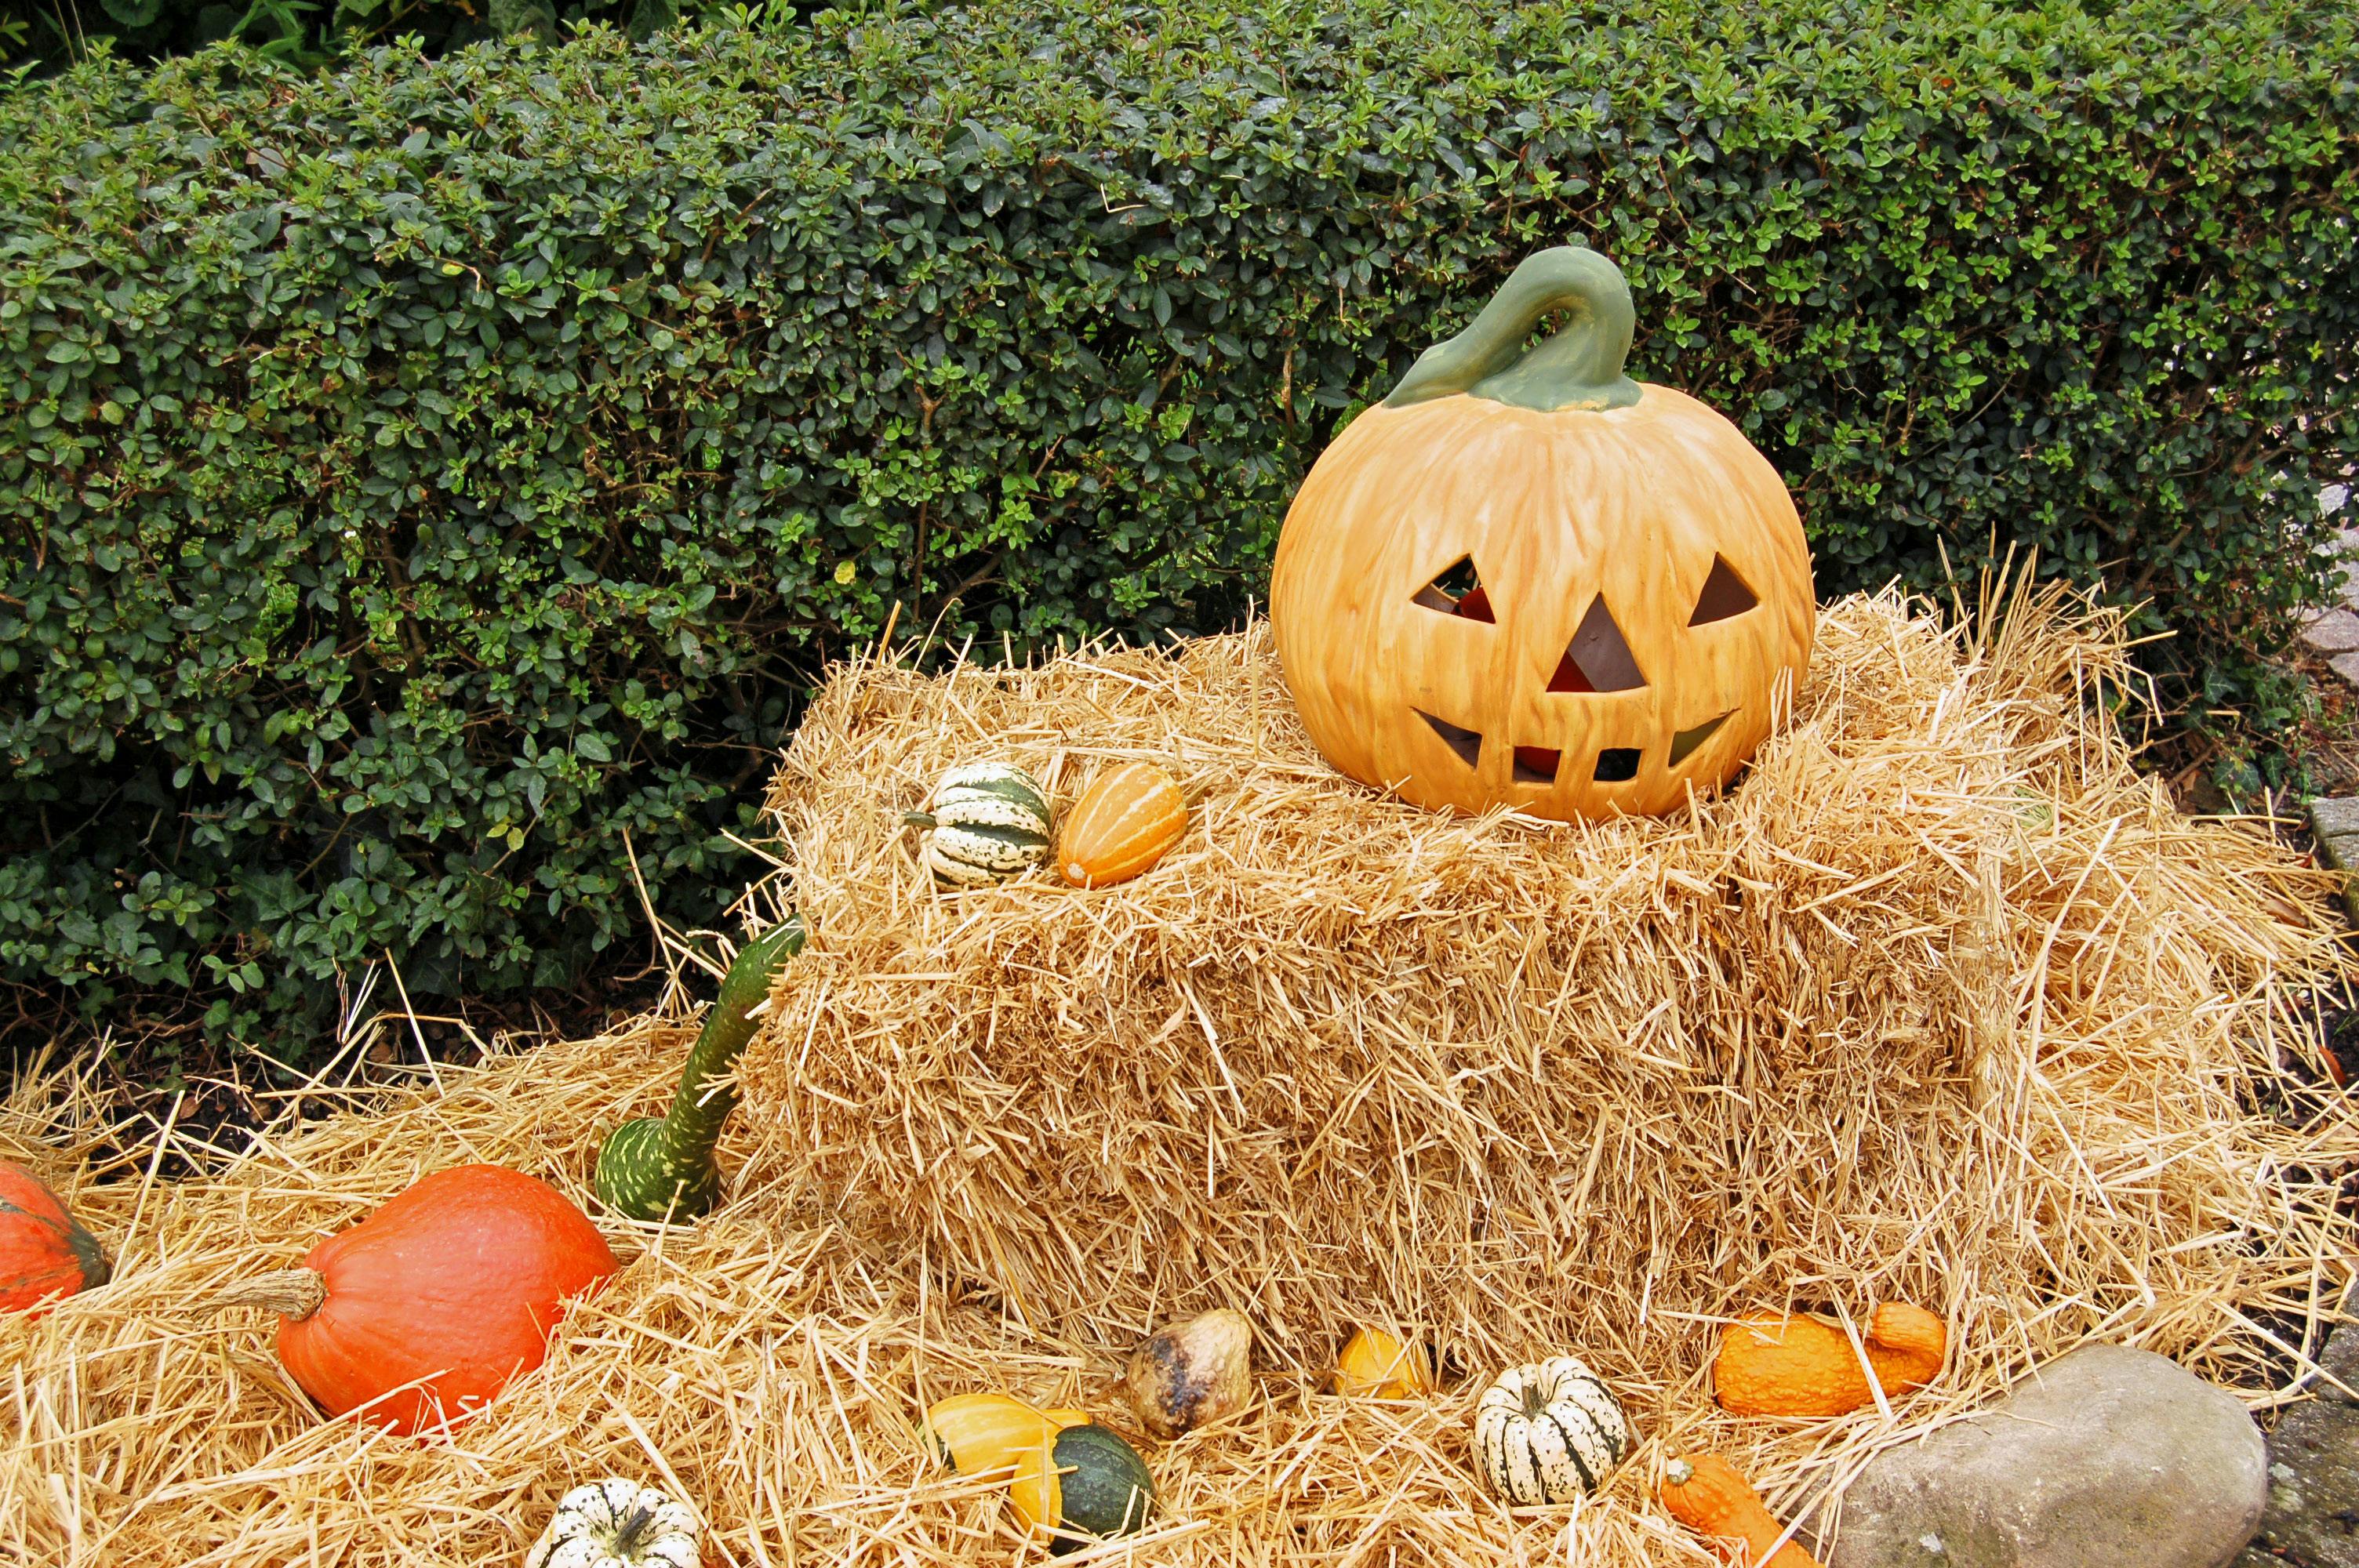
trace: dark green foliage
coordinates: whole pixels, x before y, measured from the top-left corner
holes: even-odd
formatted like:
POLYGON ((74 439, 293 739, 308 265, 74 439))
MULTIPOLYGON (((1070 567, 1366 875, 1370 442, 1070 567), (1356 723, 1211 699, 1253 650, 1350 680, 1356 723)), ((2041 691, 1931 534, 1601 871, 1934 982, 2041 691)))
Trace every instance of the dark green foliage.
POLYGON ((2352 9, 2310 1, 2014 5, 1118 5, 1071 0, 782 29, 375 55, 310 79, 223 51, 140 72, 94 63, 0 101, 0 977, 82 995, 191 986, 223 1025, 328 998, 334 975, 392 950, 412 989, 560 982, 616 953, 638 918, 624 832, 658 907, 682 925, 710 918, 749 866, 733 851, 799 681, 886 619, 995 650, 1111 628, 1136 638, 1229 623, 1259 587, 1282 510, 1317 448, 1541 244, 1587 238, 1625 269, 1641 318, 1633 373, 1685 386, 1738 419, 1795 487, 1830 590, 1973 566, 1994 537, 2152 606, 2156 667, 2195 704, 2280 718, 2288 690, 2258 657, 2322 581, 2315 485, 2354 449, 2359 91, 2352 9))
POLYGON ((288 65, 317 66, 350 50, 397 38, 415 38, 429 54, 525 32, 553 40, 562 29, 591 24, 611 24, 641 39, 684 18, 725 17, 792 25, 796 0, 735 5, 714 0, 18 0, 13 15, 0 16, 0 64, 56 70, 103 49, 123 58, 147 61, 231 40, 288 65))

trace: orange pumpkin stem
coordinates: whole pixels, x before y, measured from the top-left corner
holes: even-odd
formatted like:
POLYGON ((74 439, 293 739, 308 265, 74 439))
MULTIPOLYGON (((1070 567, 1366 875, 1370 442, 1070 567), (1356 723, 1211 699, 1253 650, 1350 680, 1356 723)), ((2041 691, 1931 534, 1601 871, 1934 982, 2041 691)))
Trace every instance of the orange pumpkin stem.
MULTIPOLYGON (((1840 1415, 1875 1402, 1865 1370, 1846 1333, 1810 1318, 1766 1314, 1741 1319, 1725 1329, 1714 1365, 1715 1391, 1722 1407, 1737 1414, 1817 1417, 1840 1415)), ((1905 1303, 1886 1303, 1875 1309, 1861 1336, 1861 1347, 1887 1399, 1931 1382, 1940 1373, 1947 1350, 1947 1326, 1936 1314, 1905 1303)))
POLYGON ((258 1307, 299 1323, 312 1316, 325 1302, 327 1292, 324 1277, 310 1268, 275 1271, 234 1283, 213 1298, 212 1304, 217 1308, 258 1307))
POLYGON ((1702 1536, 1743 1542, 1743 1555, 1723 1546, 1723 1558, 1748 1568, 1821 1568, 1815 1557, 1789 1539, 1763 1559, 1785 1531, 1744 1476, 1731 1463, 1714 1453, 1675 1457, 1667 1465, 1658 1498, 1671 1516, 1702 1536))

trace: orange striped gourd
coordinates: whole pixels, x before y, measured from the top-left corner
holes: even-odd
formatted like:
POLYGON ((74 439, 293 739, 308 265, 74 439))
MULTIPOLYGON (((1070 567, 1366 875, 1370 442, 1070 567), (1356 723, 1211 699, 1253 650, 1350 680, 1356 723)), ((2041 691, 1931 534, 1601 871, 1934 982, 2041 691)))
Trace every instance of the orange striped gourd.
POLYGON ((1133 878, 1155 865, 1185 831, 1189 814, 1178 783, 1152 762, 1136 762, 1121 764, 1095 778, 1065 818, 1058 840, 1056 861, 1066 881, 1080 887, 1103 887, 1133 878))

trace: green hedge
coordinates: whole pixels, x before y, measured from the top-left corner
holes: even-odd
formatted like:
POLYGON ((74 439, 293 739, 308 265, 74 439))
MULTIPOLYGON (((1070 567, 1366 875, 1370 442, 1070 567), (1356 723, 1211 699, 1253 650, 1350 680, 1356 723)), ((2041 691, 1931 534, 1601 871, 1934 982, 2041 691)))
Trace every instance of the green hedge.
POLYGON ((745 32, 378 54, 310 79, 222 50, 141 73, 101 61, 0 100, 0 978, 87 1003, 182 990, 219 1030, 282 1026, 333 1005, 333 976, 392 951, 412 992, 560 982, 645 952, 625 832, 658 907, 683 925, 706 920, 750 867, 735 846, 799 689, 885 619, 995 651, 1109 629, 1142 639, 1229 624, 1259 588, 1282 509, 1319 445, 1536 245, 1585 236, 1625 265, 1642 309, 1637 373, 1686 386, 1738 418, 1789 478, 1831 589, 1972 564, 1994 537, 2151 603, 2159 669, 2198 704, 2276 713, 2287 689, 2255 655, 2322 586, 2315 482, 2353 458, 2359 125, 2353 13, 2342 4, 1865 5, 1125 4, 1048 1, 745 32))
POLYGON ((641 38, 687 19, 731 16, 790 24, 803 0, 55 0, 0 11, 0 67, 53 71, 102 49, 126 59, 153 59, 232 40, 284 64, 316 67, 346 52, 398 37, 413 38, 431 53, 526 32, 550 38, 564 27, 605 22, 641 38))

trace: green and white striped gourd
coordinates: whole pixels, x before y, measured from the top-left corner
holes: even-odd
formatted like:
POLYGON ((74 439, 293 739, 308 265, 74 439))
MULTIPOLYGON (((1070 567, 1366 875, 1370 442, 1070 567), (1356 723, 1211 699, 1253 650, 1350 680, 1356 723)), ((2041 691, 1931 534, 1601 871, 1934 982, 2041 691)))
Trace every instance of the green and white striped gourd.
POLYGON ((942 775, 933 789, 928 812, 908 813, 905 820, 921 828, 920 859, 940 884, 951 886, 977 885, 1016 875, 1045 859, 1053 840, 1052 814, 1044 792, 1031 775, 1012 764, 992 762, 959 765, 942 775))
POLYGON ((701 1528, 694 1513, 683 1504, 627 1477, 611 1477, 569 1490, 560 1501, 549 1525, 527 1555, 526 1568, 699 1568, 701 1528))
POLYGON ((1492 1491, 1511 1502, 1524 1505, 1567 1502, 1590 1491, 1627 1453, 1630 1433, 1624 1413, 1606 1385, 1582 1361, 1567 1355, 1512 1368, 1499 1377, 1479 1397, 1474 1421, 1474 1454, 1481 1476, 1492 1491))

